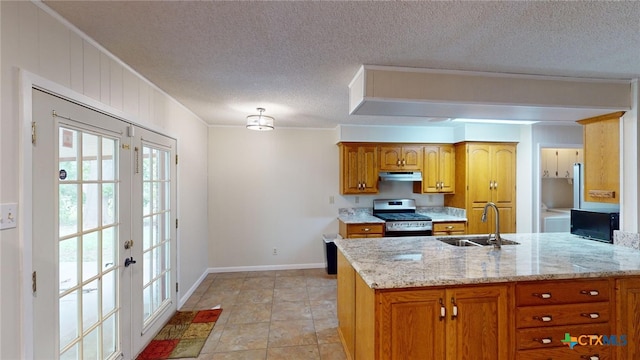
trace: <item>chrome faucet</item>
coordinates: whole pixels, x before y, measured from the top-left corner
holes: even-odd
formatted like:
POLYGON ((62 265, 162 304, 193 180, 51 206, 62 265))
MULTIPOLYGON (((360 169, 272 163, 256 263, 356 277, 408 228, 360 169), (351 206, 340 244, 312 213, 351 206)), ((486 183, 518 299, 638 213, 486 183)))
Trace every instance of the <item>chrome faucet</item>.
MULTIPOLYGON (((492 202, 488 202, 485 206, 482 214, 481 221, 486 223, 487 219, 487 210, 490 206, 491 207, 495 210, 495 240, 494 247, 497 248, 501 248, 502 242, 499 231, 499 211, 497 206, 492 202)), ((489 234, 489 241, 491 241, 491 235, 493 234, 489 234)))

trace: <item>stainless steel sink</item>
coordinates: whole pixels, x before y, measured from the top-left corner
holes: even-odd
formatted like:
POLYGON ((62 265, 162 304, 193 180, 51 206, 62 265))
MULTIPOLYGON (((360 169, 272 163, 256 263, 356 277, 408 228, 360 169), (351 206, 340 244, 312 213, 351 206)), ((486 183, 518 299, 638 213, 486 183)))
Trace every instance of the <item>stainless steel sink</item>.
MULTIPOLYGON (((476 236, 457 236, 437 237, 436 239, 440 241, 454 246, 458 246, 462 247, 467 246, 474 246, 478 247, 489 246, 494 245, 494 243, 489 241, 488 235, 483 235, 479 236, 475 235, 476 236)), ((502 238, 502 245, 517 245, 520 243, 502 238)))

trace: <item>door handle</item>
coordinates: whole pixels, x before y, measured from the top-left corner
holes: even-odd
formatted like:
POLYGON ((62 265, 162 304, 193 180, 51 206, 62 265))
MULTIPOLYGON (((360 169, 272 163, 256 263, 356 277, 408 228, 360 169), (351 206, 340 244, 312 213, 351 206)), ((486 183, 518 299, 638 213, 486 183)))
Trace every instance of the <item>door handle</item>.
POLYGON ((124 266, 126 267, 128 267, 132 264, 134 264, 137 262, 132 258, 134 257, 129 257, 131 258, 127 258, 126 257, 125 262, 124 266))

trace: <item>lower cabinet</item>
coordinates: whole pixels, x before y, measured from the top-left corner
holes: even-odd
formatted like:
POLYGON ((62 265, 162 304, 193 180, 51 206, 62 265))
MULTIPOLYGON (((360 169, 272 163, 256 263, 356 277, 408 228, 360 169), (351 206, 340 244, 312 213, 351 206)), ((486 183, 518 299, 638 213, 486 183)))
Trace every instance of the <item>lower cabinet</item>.
POLYGON ((381 317, 379 331, 378 359, 509 359, 509 318, 507 301, 510 287, 506 285, 493 285, 491 286, 466 287, 438 290, 417 290, 382 292, 379 296, 380 311, 381 317))
POLYGON ((462 235, 466 234, 466 222, 433 222, 433 236, 456 235, 462 235))
POLYGON ((362 360, 464 359, 483 360, 509 359, 526 360, 577 360, 640 359, 640 277, 621 277, 563 280, 546 280, 470 286, 378 290, 370 289, 340 253, 338 277, 338 308, 339 332, 349 359, 362 360), (572 348, 565 343, 572 338, 577 342, 572 348))
POLYGON ((617 280, 616 285, 617 324, 615 333, 621 335, 626 335, 626 346, 616 346, 617 354, 617 359, 640 359, 640 277, 617 280))
POLYGON ((342 238, 356 238, 379 237, 384 237, 384 224, 380 223, 365 223, 349 224, 339 221, 339 233, 342 238))

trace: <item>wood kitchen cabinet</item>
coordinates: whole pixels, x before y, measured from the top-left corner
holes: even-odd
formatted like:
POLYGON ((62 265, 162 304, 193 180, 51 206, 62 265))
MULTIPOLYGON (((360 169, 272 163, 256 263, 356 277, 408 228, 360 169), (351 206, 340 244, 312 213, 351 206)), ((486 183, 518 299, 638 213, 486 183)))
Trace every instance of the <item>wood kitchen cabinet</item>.
POLYGON ((626 335, 626 346, 620 346, 616 347, 617 353, 617 359, 640 359, 640 277, 618 279, 616 285, 617 325, 614 333, 621 335, 626 335))
POLYGON ((452 145, 435 145, 425 145, 423 149, 424 153, 423 178, 422 182, 414 182, 414 193, 452 193, 456 190, 454 181, 455 175, 455 147, 452 145))
POLYGON ((466 234, 466 222, 462 221, 463 222, 434 222, 433 227, 432 236, 456 235, 462 235, 466 234))
POLYGON ((423 153, 422 146, 412 145, 407 145, 388 144, 379 146, 380 162, 380 171, 400 171, 404 170, 411 171, 415 170, 416 171, 422 170, 423 163, 422 158, 423 153))
POLYGON ((541 281, 517 283, 515 288, 516 298, 516 359, 545 359, 549 358, 568 359, 610 359, 613 355, 613 346, 603 346, 577 345, 571 350, 563 341, 566 333, 576 337, 584 334, 603 335, 612 335, 615 311, 613 299, 613 279, 585 279, 577 280, 541 281))
POLYGON ((500 213, 500 233, 512 233, 516 231, 516 143, 457 143, 455 147, 455 182, 456 194, 445 194, 445 206, 464 208, 467 212, 467 234, 486 234, 494 232, 494 212, 490 208, 486 223, 481 222, 481 215, 486 203, 491 202, 496 204, 500 213))
POLYGON ((619 203, 620 197, 620 118, 625 112, 619 112, 577 121, 583 125, 584 151, 584 200, 591 202, 619 203))
POLYGON ((355 316, 374 329, 356 330, 355 341, 355 359, 389 359, 393 360, 410 359, 510 359, 510 316, 508 312, 508 299, 512 287, 508 285, 491 285, 489 286, 473 286, 445 289, 424 289, 416 290, 404 289, 375 291, 367 287, 356 287, 356 293, 363 292, 362 299, 369 299, 370 303, 362 302, 355 309, 364 313, 362 317, 355 316), (371 321, 375 314, 379 314, 379 321, 371 321), (371 345, 359 346, 360 341, 371 345))
POLYGON ((347 194, 378 193, 378 147, 374 144, 350 143, 339 143, 340 153, 340 194, 347 194))
POLYGON ((339 221, 339 233, 342 238, 361 238, 384 237, 384 223, 365 223, 349 224, 339 221))

